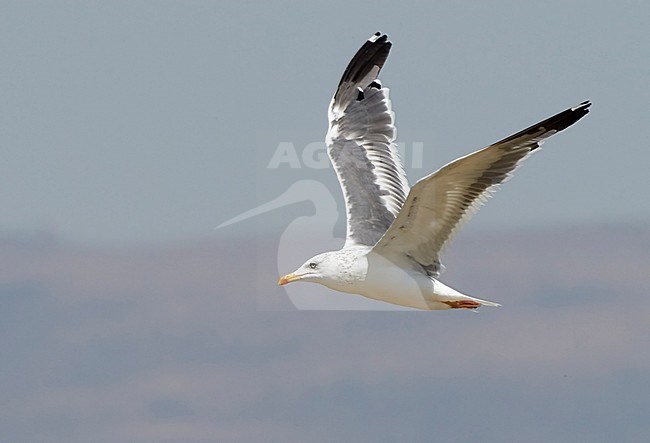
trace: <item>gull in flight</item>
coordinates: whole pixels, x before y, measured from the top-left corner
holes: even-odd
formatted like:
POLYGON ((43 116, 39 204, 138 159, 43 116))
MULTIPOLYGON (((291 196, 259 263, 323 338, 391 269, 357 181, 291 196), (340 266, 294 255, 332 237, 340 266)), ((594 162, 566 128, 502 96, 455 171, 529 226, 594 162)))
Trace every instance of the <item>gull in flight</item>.
POLYGON ((471 217, 502 182, 509 178, 521 162, 542 145, 545 139, 575 123, 589 112, 590 102, 586 101, 480 150, 455 160, 420 180, 410 189, 394 140, 396 132, 388 91, 377 77, 388 57, 391 46, 387 36, 376 32, 356 53, 345 70, 329 107, 329 128, 326 138, 328 153, 343 191, 347 216, 347 234, 344 246, 341 250, 322 253, 308 260, 295 271, 280 278, 278 283, 282 285, 298 281, 318 283, 331 289, 403 306, 427 310, 436 310, 456 308, 475 309, 482 305, 495 307, 500 304, 465 295, 437 280, 442 268, 440 255, 461 225, 471 217))

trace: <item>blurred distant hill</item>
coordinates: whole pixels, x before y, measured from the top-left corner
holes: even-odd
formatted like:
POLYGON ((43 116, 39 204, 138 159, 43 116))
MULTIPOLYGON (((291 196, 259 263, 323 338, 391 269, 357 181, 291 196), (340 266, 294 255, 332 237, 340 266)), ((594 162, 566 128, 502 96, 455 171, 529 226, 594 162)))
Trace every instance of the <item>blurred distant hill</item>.
MULTIPOLYGON (((583 301, 605 297, 626 297, 643 296, 650 284, 650 225, 576 227, 536 230, 472 232, 466 235, 462 232, 444 255, 445 270, 442 279, 476 296, 495 297, 505 302, 541 304, 556 302, 567 304, 578 303, 576 296, 583 301), (560 293, 570 297, 562 301, 554 295, 560 293)), ((282 288, 276 288, 277 274, 274 261, 278 240, 261 234, 243 237, 217 237, 200 241, 160 246, 150 246, 105 250, 66 245, 47 232, 0 236, 0 281, 5 288, 30 283, 67 292, 69 298, 74 293, 84 293, 84 297, 93 298, 95 292, 103 293, 112 290, 131 293, 176 287, 216 294, 228 293, 240 303, 251 297, 255 287, 268 285, 275 298, 282 299, 282 288)))
POLYGON ((471 312, 281 312, 294 310, 277 281, 276 259, 277 241, 273 236, 222 237, 182 244, 114 250, 102 250, 69 245, 45 234, 0 238, 0 427, 5 441, 329 441, 362 434, 365 440, 400 439, 417 441, 420 433, 436 429, 441 440, 455 440, 459 427, 446 425, 467 414, 482 418, 463 425, 464 440, 503 441, 507 440, 550 441, 605 441, 615 436, 625 441, 641 441, 650 431, 644 412, 650 409, 650 399, 637 387, 649 385, 650 357, 645 351, 650 330, 647 292, 650 287, 650 226, 600 226, 536 230, 462 233, 448 251, 443 281, 468 293, 500 301, 504 307, 471 312), (387 428, 393 410, 394 404, 410 412, 387 428), (501 424, 484 434, 487 423, 501 424), (328 428, 327 435, 312 430, 328 428))

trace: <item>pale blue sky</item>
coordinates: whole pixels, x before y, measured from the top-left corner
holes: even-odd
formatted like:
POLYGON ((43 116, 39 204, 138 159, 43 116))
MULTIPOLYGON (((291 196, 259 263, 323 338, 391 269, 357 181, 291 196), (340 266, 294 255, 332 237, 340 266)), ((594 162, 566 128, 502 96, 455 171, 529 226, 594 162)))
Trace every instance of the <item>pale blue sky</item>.
POLYGON ((576 126, 549 141, 542 152, 531 159, 480 214, 476 227, 648 221, 650 210, 646 190, 650 184, 647 123, 650 98, 650 54, 646 19, 650 11, 646 2, 437 2, 430 4, 389 2, 312 4, 301 2, 11 2, 0 5, 0 79, 3 93, 0 120, 3 160, 0 164, 0 231, 6 235, 41 229, 77 243, 102 244, 159 243, 214 235, 213 226, 279 194, 299 178, 322 180, 342 202, 332 169, 265 169, 279 143, 292 142, 300 152, 308 143, 322 141, 326 128, 326 108, 343 68, 361 43, 376 29, 388 33, 395 45, 381 78, 391 90, 400 142, 423 144, 423 166, 408 171, 411 182, 445 163, 588 98, 593 101, 592 113, 576 126))

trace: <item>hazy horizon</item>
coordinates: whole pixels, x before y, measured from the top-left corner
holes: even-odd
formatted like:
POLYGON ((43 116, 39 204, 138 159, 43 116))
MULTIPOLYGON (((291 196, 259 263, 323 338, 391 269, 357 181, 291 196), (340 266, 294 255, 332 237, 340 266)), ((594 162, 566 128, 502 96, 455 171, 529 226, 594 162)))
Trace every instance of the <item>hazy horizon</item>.
MULTIPOLYGON (((475 295, 491 296, 504 306, 472 312, 296 312, 283 288, 277 286, 277 239, 232 236, 171 246, 109 251, 50 242, 28 244, 0 242, 0 314, 2 318, 0 397, 0 430, 8 441, 144 441, 346 441, 429 441, 432 434, 441 441, 612 441, 640 441, 649 435, 647 389, 650 360, 644 350, 650 312, 645 302, 649 279, 650 228, 629 226, 471 233, 459 237, 445 257, 446 270, 441 280, 475 295), (251 276, 241 270, 256 269, 251 276)), ((306 298, 316 285, 296 285, 306 298)))

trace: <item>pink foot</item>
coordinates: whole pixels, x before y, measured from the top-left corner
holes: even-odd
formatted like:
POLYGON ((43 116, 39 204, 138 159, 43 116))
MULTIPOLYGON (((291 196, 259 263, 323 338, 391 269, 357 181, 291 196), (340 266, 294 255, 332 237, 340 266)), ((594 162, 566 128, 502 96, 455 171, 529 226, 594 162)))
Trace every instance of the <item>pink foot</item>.
POLYGON ((470 300, 458 300, 456 301, 442 301, 442 303, 444 303, 454 309, 475 309, 482 305, 478 302, 470 300))

